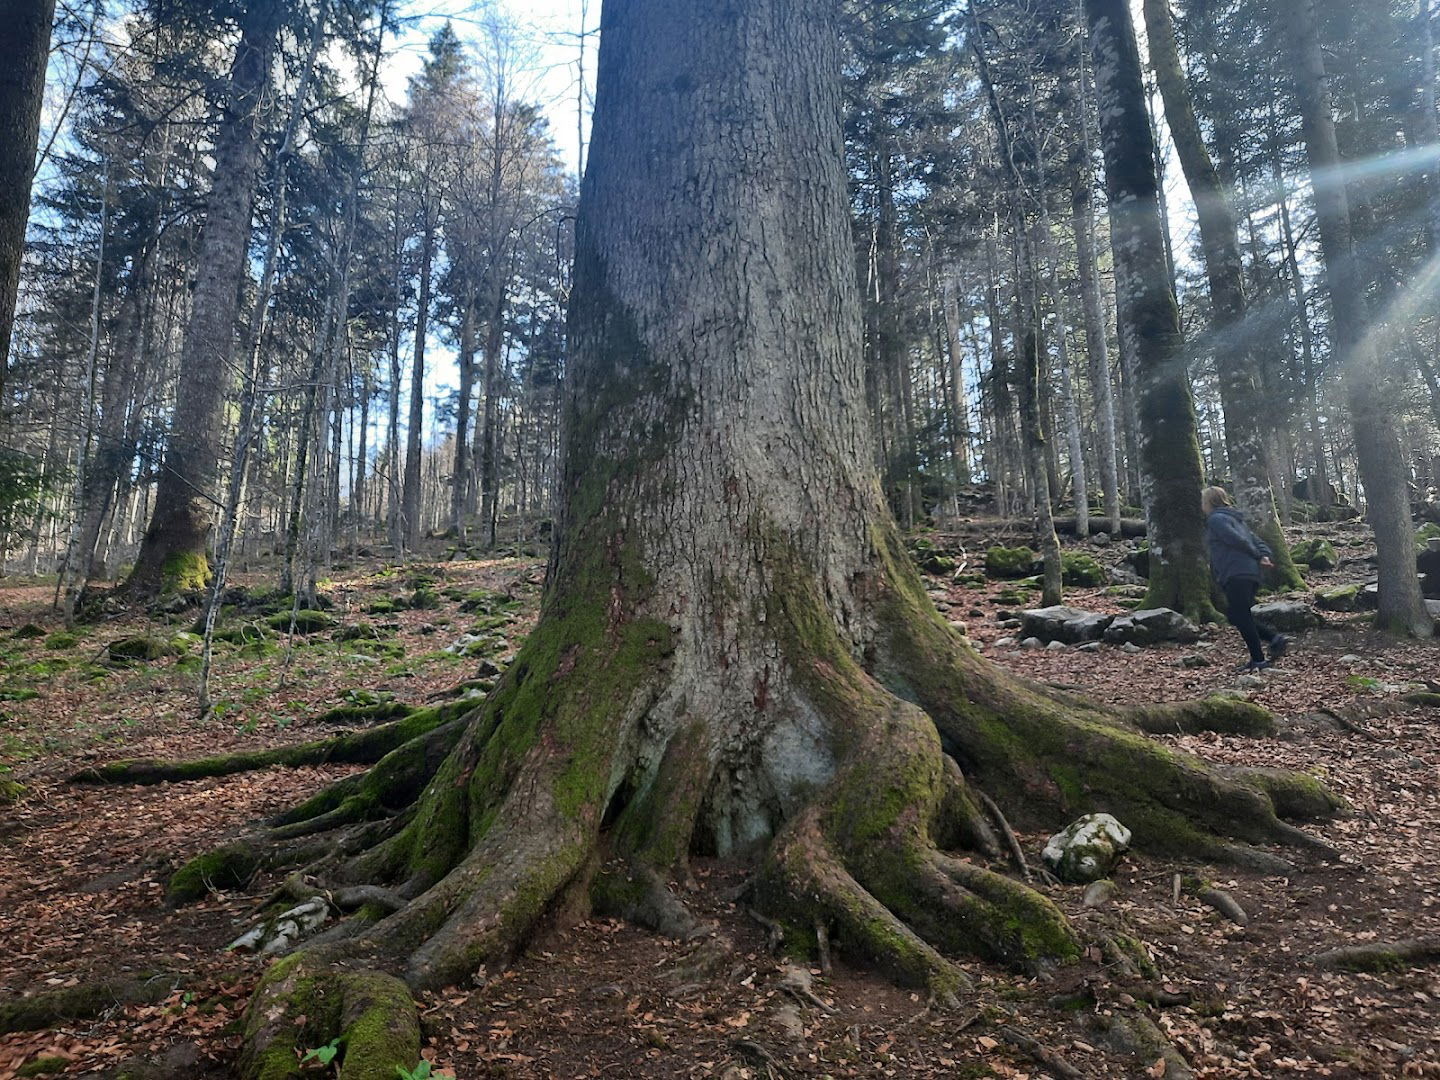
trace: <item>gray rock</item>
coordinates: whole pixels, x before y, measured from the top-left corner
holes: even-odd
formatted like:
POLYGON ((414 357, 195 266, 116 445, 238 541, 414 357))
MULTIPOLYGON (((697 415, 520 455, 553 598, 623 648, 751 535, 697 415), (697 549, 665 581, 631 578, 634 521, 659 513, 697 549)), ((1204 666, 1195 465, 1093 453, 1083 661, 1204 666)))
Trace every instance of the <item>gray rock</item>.
POLYGON ((1345 654, 1340 657, 1340 662, 1345 663, 1357 663, 1362 661, 1362 657, 1356 654, 1345 654))
POLYGON ((1258 689, 1262 688, 1266 685, 1264 679, 1257 675, 1248 673, 1240 675, 1237 679, 1237 686, 1244 689, 1258 689))
POLYGON ((1256 620, 1281 632, 1299 632, 1315 628, 1321 625, 1321 618, 1308 604, 1295 601, 1274 601, 1252 607, 1252 614, 1256 620))
POLYGON ((1097 641, 1093 642, 1089 642, 1076 646, 1076 651, 1081 652, 1097 652, 1101 647, 1101 643, 1097 641))
POLYGON ((1136 654, 1142 651, 1140 647, 1132 642, 1125 642, 1121 650, 1128 654, 1136 654))
POLYGON ((1168 608, 1139 609, 1126 616, 1116 618, 1104 632, 1104 640, 1114 643, 1145 645, 1170 641, 1188 643, 1198 640, 1200 635, 1198 627, 1178 612, 1168 608))
POLYGON ((1069 645, 1098 640, 1115 617, 1061 605, 1055 605, 1050 607, 1028 610, 1022 613, 1023 635, 1037 637, 1044 641, 1059 641, 1069 645))
POLYGON ((1180 666, 1189 669, 1197 669, 1212 666, 1212 661, 1205 657, 1192 654, 1183 657, 1180 662, 1180 666))
POLYGON ((1064 642, 1057 640, 1052 640, 1046 644, 1046 651, 1066 651, 1069 647, 1064 642))
POLYGON ((1114 882, 1106 877, 1088 884, 1082 896, 1082 906, 1089 908, 1096 908, 1105 904, 1117 894, 1118 888, 1114 882))
POLYGON ((1111 583, 1115 585, 1127 585, 1136 586, 1145 584, 1145 579, 1131 568, 1122 564, 1112 568, 1109 573, 1111 583))
POLYGON ((231 943, 229 948, 236 951, 270 954, 286 952, 303 938, 323 926, 329 918, 329 904, 323 896, 316 896, 254 927, 231 943))
POLYGON ((997 638, 994 644, 997 648, 1006 648, 1015 646, 1018 640, 1012 636, 997 638))
POLYGON ((1043 647, 1044 643, 1037 637, 1030 636, 1023 639, 1020 643, 1021 648, 1026 649, 1039 649, 1043 647))
POLYGON ((1043 862, 1060 880, 1075 884, 1086 884, 1108 877, 1129 845, 1132 833, 1112 816, 1103 812, 1081 817, 1050 838, 1042 853, 1043 862))

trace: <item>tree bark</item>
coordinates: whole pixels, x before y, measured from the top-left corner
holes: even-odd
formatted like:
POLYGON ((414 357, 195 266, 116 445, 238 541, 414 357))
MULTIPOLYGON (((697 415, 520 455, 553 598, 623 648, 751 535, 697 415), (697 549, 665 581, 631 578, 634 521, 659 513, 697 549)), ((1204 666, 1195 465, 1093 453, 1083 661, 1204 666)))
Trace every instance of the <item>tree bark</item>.
POLYGON ((1277 514, 1266 449, 1266 432, 1273 426, 1261 387, 1254 329, 1247 322, 1247 303, 1236 216, 1228 193, 1206 147, 1181 66, 1169 0, 1143 0, 1150 54, 1167 120, 1183 172, 1195 204, 1211 302, 1212 345, 1224 414, 1224 433, 1233 494, 1248 523, 1274 552, 1273 582, 1283 589, 1303 589, 1304 581, 1294 566, 1277 514))
POLYGON ((1152 136, 1133 25, 1126 0, 1085 0, 1100 112, 1122 348, 1134 374, 1133 392, 1138 422, 1137 441, 1146 514, 1149 521, 1151 574, 1146 606, 1173 608, 1193 618, 1215 619, 1200 500, 1203 475, 1194 408, 1188 382, 1180 324, 1166 253, 1152 136))
POLYGON ((431 281, 437 223, 428 202, 424 210, 420 271, 420 284, 417 308, 408 417, 404 476, 401 495, 401 518, 405 547, 413 551, 423 534, 421 487, 422 483, 421 471, 423 448, 425 350, 431 294, 431 281))
POLYGON ((14 322, 29 209, 55 4, 54 0, 11 5, 0 27, 0 55, 6 59, 0 67, 0 395, 3 391, 14 322))
POLYGON ((137 596, 202 588, 209 574, 206 549, 219 503, 213 493, 225 423, 223 410, 226 392, 233 382, 232 367, 240 294, 248 249, 259 147, 257 136, 258 115, 270 78, 271 64, 284 6, 278 0, 261 0, 246 8, 214 151, 215 165, 201 240, 191 311, 180 355, 180 377, 164 466, 159 478, 152 517, 126 588, 137 596))
POLYGON ((1331 323, 1335 354, 1342 367, 1369 518, 1377 543, 1379 594, 1376 624, 1389 631, 1420 637, 1430 637, 1435 627, 1424 607, 1416 569, 1416 551, 1407 486, 1408 472, 1396 424, 1394 372, 1382 361, 1370 336, 1365 277, 1354 244, 1343 162, 1339 153, 1324 57, 1311 0, 1284 0, 1285 27, 1294 52, 1294 70, 1331 308, 1331 323))

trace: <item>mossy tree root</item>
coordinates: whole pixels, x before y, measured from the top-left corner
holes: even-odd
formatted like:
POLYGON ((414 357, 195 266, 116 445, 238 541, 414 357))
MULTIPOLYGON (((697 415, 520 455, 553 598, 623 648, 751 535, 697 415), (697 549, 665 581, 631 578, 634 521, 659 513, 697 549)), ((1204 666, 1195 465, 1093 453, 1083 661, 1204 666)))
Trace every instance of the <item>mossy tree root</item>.
POLYGON ((134 1003, 159 1001, 168 996, 179 983, 178 977, 163 972, 100 980, 23 997, 14 997, 0 1004, 0 1035, 16 1032, 40 1030, 69 1021, 93 1019, 116 1007, 134 1003))
POLYGON ((929 606, 922 590, 897 573, 879 609, 881 627, 871 671, 884 686, 919 705, 933 719, 946 750, 955 757, 967 777, 1028 824, 1048 827, 1065 818, 1096 811, 1110 812, 1132 830, 1136 845, 1163 853, 1279 870, 1289 864, 1254 845, 1283 844, 1329 853, 1329 847, 1281 819, 1282 813, 1313 818, 1327 797, 1309 800, 1302 815, 1299 801, 1282 795, 1282 788, 1325 791, 1319 782, 1302 774, 1280 774, 1264 779, 1222 770, 1147 737, 1141 729, 1172 732, 1218 731, 1259 736, 1273 728, 1268 712, 1246 701, 1216 697, 1197 702, 1132 709, 1112 707, 1010 677, 972 652, 929 606))
MULTIPOLYGON (((824 649, 817 655, 796 655, 797 680, 815 707, 846 734, 839 768, 827 787, 777 837, 760 875, 757 892, 763 906, 805 940, 814 940, 813 926, 830 928, 837 946, 874 962, 902 982, 924 987, 938 1004, 951 1004, 969 982, 951 957, 976 956, 1031 972, 1078 957, 1079 941, 1061 911, 1040 893, 1012 879, 947 854, 941 847, 965 844, 997 856, 1001 847, 959 769, 944 756, 934 723, 922 710, 883 689, 842 652, 824 649)), ((803 611, 787 611, 798 640, 805 640, 803 611)))
POLYGON ((375 850, 375 842, 400 835, 413 813, 415 804, 464 731, 464 720, 457 718, 416 736, 389 752, 367 771, 335 782, 302 804, 272 820, 271 825, 192 858, 172 876, 167 887, 167 901, 173 905, 195 902, 214 890, 242 887, 261 869, 275 870, 309 863, 308 872, 321 876, 341 872, 357 847, 361 856, 375 850))
MULTIPOLYGON (((291 746, 240 752, 187 761, 137 760, 117 761, 79 771, 70 778, 75 783, 150 785, 224 776, 278 766, 294 768, 327 764, 374 764, 399 747, 422 736, 474 707, 473 703, 453 702, 404 712, 401 719, 370 728, 291 746)), ((394 715, 397 707, 388 705, 380 707, 394 715)))
POLYGON ((305 1050, 339 1041, 337 1076, 343 1080, 393 1080, 399 1067, 411 1068, 421 1058, 418 1008, 404 983, 390 975, 372 970, 341 970, 318 963, 309 955, 297 954, 274 963, 260 982, 247 1012, 240 1059, 242 1073, 257 1080, 286 1080, 303 1075, 299 1062, 305 1050))

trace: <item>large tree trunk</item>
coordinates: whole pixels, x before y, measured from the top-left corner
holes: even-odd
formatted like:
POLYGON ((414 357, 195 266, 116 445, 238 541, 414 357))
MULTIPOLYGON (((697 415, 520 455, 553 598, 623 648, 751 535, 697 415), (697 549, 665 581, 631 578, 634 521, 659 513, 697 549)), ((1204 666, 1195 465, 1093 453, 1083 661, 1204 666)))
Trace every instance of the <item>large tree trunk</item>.
MULTIPOLYGON (((488 701, 461 720, 427 715, 417 740, 283 818, 288 823, 226 857, 274 865, 297 858, 295 837, 361 821, 349 834, 320 840, 322 878, 387 882, 403 906, 368 927, 364 919, 270 968, 247 1015, 244 1071, 271 1079, 296 1075, 295 1049, 347 1035, 343 1075, 370 1080, 415 1057, 417 1036, 396 971, 411 988, 447 986, 506 963, 559 898, 582 898, 680 933, 694 923, 664 883, 693 849, 760 854, 754 901, 793 930, 798 948, 819 925, 844 949, 949 1003, 968 980, 950 957, 974 953, 1025 970, 1078 956, 1079 938, 1050 900, 998 872, 946 852, 962 844, 999 854, 968 783, 981 782, 1037 822, 1103 805, 1122 815, 1140 841, 1207 856, 1272 857, 1216 839, 1216 830, 1249 841, 1300 838, 1259 791, 1147 740, 1115 713, 1018 683, 976 656, 934 610, 899 541, 873 462, 843 169, 836 6, 825 0, 750 0, 715 9, 633 0, 605 8, 593 139, 577 227, 562 513, 540 620, 488 701), (388 1023, 363 1023, 383 998, 388 1023)), ((1150 724, 1264 724, 1265 713, 1241 702, 1139 713, 1150 724)), ((177 887, 223 876, 214 857, 177 874, 177 887)))
POLYGON ((231 74, 225 107, 215 145, 212 189, 207 200, 190 315, 180 356, 180 376, 164 466, 159 476, 154 511, 126 587, 139 596, 203 587, 209 572, 206 547, 214 522, 219 453, 225 426, 223 409, 227 390, 233 381, 232 364, 241 286, 248 249, 259 147, 256 130, 283 9, 279 0, 263 0, 247 7, 231 74))
POLYGON ((1394 370, 1382 360, 1368 334, 1369 320, 1365 277, 1354 245, 1343 163, 1339 152, 1323 53, 1315 21, 1312 0, 1285 0, 1286 27, 1294 52, 1294 72, 1313 187, 1320 244, 1325 261, 1334 350, 1342 366, 1370 523, 1377 542, 1379 597, 1377 625, 1397 633, 1429 637, 1435 625, 1426 613, 1417 575, 1416 552, 1408 492, 1408 472, 1396 422, 1397 389, 1394 370))
POLYGON ((1266 432, 1274 426, 1260 384, 1256 329, 1247 323, 1247 304, 1236 217, 1228 193, 1204 143, 1179 58, 1169 0, 1144 0, 1144 12, 1151 58, 1177 154, 1195 204, 1211 302, 1212 342, 1224 415, 1224 436, 1235 500, 1250 525, 1274 551, 1274 582, 1284 589, 1303 588, 1304 582, 1294 565, 1278 519, 1266 448, 1266 432))
POLYGON ((3 389, 16 309, 16 300, 30 206, 30 200, 55 4, 52 0, 10 6, 0 28, 0 88, 0 392, 3 389))
POLYGON ((1151 129, 1132 20, 1126 0, 1085 0, 1099 102, 1122 350, 1133 371, 1142 487, 1150 530, 1150 584, 1146 607, 1169 607, 1193 617, 1215 618, 1199 497, 1203 476, 1193 402, 1189 389, 1179 317, 1166 250, 1151 129))

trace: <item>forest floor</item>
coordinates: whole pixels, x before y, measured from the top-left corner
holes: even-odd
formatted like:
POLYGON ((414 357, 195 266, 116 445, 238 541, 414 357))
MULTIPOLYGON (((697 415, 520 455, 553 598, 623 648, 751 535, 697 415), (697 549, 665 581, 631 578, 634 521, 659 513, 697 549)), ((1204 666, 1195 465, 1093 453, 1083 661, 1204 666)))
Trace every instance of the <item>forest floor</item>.
MULTIPOLYGON (((186 630, 194 610, 161 627, 130 614, 61 634, 46 585, 0 585, 0 759, 27 790, 0 812, 0 1001, 127 972, 177 972, 183 979, 169 996, 44 1030, 0 1036, 0 1080, 36 1074, 114 1075, 123 1061, 152 1062, 159 1077, 230 1077, 238 1017, 266 961, 224 950, 248 925, 274 878, 176 910, 162 902, 168 871, 354 767, 287 768, 149 787, 93 787, 66 782, 77 767, 122 757, 185 757, 310 740, 330 730, 320 719, 333 704, 377 694, 421 705, 475 674, 476 662, 444 651, 475 619, 460 607, 478 590, 508 598, 501 662, 534 620, 543 564, 535 558, 437 563, 397 571, 370 559, 336 570, 323 587, 343 624, 380 623, 386 647, 367 651, 324 634, 296 640, 295 648, 221 646, 212 694, 225 706, 203 723, 194 714, 195 659, 189 655, 113 668, 100 663, 105 643, 131 633, 186 630), (435 607, 370 615, 367 610, 419 585, 433 588, 435 607), (13 632, 29 623, 44 632, 29 639, 13 632)), ((1164 993, 1183 1003, 1149 1012, 1202 1077, 1440 1077, 1440 966, 1404 966, 1382 975, 1320 971, 1312 957, 1331 947, 1440 934, 1440 712, 1401 704, 1405 688, 1440 675, 1440 643, 1403 644, 1368 633, 1362 615, 1338 615, 1297 641, 1295 651, 1248 693, 1280 718, 1279 737, 1178 736, 1165 740, 1217 763, 1306 768, 1340 792, 1357 812, 1312 829, 1342 853, 1338 863, 1305 859, 1294 876, 1269 877, 1217 867, 1206 871, 1250 913, 1244 929, 1172 887, 1175 874, 1197 868, 1156 854, 1129 856, 1115 876, 1119 895, 1102 909, 1083 908, 1078 886, 1047 890, 1082 929, 1121 924, 1150 947, 1164 993)), ((745 866, 697 861, 691 903, 735 946, 719 969, 701 980, 685 977, 697 948, 604 918, 548 929, 510 969, 479 989, 454 989, 422 999, 427 1059, 456 1077, 1039 1077, 1052 1073, 1007 1036, 1020 1031, 1088 1077, 1165 1076, 1164 1063, 1121 1053, 1100 1032, 1108 1012, 1137 1006, 1091 962, 1036 980, 971 963, 976 989, 957 1012, 931 1012, 922 997, 840 963, 814 986, 831 1011, 793 1004, 782 988, 786 965, 767 952, 765 931, 735 900, 745 866)), ((1001 582, 966 587, 931 578, 932 588, 993 660, 1017 672, 1118 703, 1178 700, 1235 687, 1241 644, 1229 628, 1208 628, 1200 644, 1089 652, 998 648, 1001 582)), ((1312 585, 1365 579, 1365 537, 1358 529, 1327 526, 1347 561, 1312 585)), ((1121 610, 1104 588, 1067 590, 1067 603, 1093 610, 1121 610)), ((1000 523, 974 522, 959 540, 982 548, 1004 533, 1000 523)), ((1033 864, 1048 833, 1020 833, 1033 864)), ((1123 546, 1084 545, 1106 564, 1117 561, 1123 546)))

